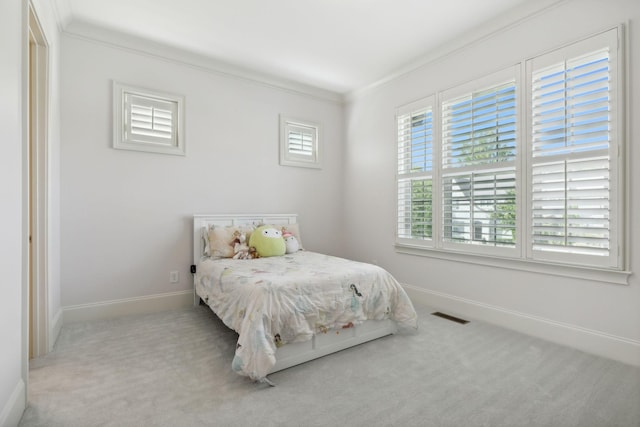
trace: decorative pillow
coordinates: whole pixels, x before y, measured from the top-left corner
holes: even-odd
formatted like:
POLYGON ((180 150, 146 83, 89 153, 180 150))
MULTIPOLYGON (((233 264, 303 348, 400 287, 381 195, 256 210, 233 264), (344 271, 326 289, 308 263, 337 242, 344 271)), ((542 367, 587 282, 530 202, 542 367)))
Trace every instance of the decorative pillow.
POLYGON ((236 247, 248 241, 254 229, 253 226, 246 225, 248 226, 212 226, 209 230, 208 234, 209 250, 209 256, 215 258, 232 258, 236 253, 236 247))
POLYGON ((278 226, 268 225, 264 225, 255 229, 251 234, 249 241, 249 246, 255 248, 259 256, 262 257, 281 256, 285 254, 286 250, 285 242, 282 236, 282 233, 278 226))

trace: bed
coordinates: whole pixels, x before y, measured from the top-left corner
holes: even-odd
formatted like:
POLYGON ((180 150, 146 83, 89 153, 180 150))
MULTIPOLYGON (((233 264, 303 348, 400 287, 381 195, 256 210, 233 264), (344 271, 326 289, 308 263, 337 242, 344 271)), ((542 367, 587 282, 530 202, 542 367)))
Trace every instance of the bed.
POLYGON ((417 326, 417 316, 409 298, 403 289, 390 274, 378 266, 339 258, 306 250, 300 238, 296 215, 292 214, 240 215, 193 215, 194 267, 194 304, 206 303, 225 324, 239 334, 231 369, 254 380, 270 383, 268 374, 332 353, 403 330, 414 330, 417 326), (252 230, 261 224, 269 224, 296 237, 302 249, 285 255, 252 259, 236 259, 240 256, 247 258, 246 243, 252 230))

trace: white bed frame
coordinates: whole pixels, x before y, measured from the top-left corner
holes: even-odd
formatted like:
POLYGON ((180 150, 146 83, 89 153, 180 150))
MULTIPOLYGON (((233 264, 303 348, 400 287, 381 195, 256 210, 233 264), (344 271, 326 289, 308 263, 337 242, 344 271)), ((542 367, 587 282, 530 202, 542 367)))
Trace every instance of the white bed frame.
MULTIPOLYGON (((276 356, 276 363, 270 373, 285 369, 359 344, 398 332, 396 322, 389 320, 378 321, 370 320, 355 327, 345 329, 329 331, 325 334, 317 334, 309 341, 298 343, 291 343, 277 349, 276 356)), ((203 255, 204 247, 203 228, 211 225, 224 226, 231 225, 292 224, 297 222, 297 215, 293 214, 224 214, 204 215, 196 214, 193 219, 194 265, 197 265, 203 255)), ((194 304, 199 305, 202 299, 197 295, 194 282, 194 304)))

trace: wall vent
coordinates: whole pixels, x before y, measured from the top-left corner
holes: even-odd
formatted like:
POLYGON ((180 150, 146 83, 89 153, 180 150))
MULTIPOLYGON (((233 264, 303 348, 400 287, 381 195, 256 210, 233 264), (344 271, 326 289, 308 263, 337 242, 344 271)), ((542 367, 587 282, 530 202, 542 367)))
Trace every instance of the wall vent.
POLYGON ((431 314, 435 316, 436 316, 455 322, 462 324, 466 324, 470 322, 469 321, 456 317, 446 314, 439 312, 435 312, 431 314))

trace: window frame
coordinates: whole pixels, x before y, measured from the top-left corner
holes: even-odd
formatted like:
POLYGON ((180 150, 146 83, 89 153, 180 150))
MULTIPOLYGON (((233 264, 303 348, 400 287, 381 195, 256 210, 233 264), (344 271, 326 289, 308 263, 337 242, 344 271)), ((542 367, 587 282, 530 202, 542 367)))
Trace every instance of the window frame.
POLYGON ((280 159, 279 164, 282 166, 288 166, 310 168, 320 169, 322 167, 321 158, 321 124, 312 121, 280 115, 279 155, 280 159), (310 154, 299 154, 292 152, 290 135, 294 129, 296 133, 304 133, 305 129, 309 131, 306 135, 311 135, 311 149, 310 154))
MULTIPOLYGON (((516 240, 517 250, 510 256, 487 247, 475 250, 443 244, 443 202, 439 201, 434 208, 434 228, 439 232, 430 246, 417 239, 398 239, 399 218, 396 214, 396 234, 395 249, 399 253, 526 271, 626 285, 631 272, 627 270, 629 263, 628 243, 624 239, 624 231, 628 225, 628 208, 624 201, 628 194, 628 166, 622 154, 627 151, 626 127, 628 110, 625 106, 624 90, 628 86, 624 69, 623 26, 619 25, 531 57, 524 59, 516 64, 517 130, 516 153, 516 240), (615 79, 616 93, 611 97, 614 107, 610 154, 610 163, 615 163, 614 172, 609 176, 610 186, 617 189, 611 193, 611 207, 617 210, 616 218, 611 220, 612 245, 616 245, 611 250, 615 255, 615 263, 594 264, 570 255, 566 257, 532 257, 531 171, 533 162, 531 155, 531 94, 532 88, 530 68, 530 61, 561 50, 581 49, 581 45, 597 44, 600 35, 611 32, 616 43, 610 47, 617 50, 611 72, 611 80, 615 79)), ((443 142, 441 117, 433 117, 436 123, 433 140, 434 164, 442 167, 441 151, 443 142)), ((443 178, 443 170, 434 171, 434 198, 444 196, 444 190, 440 183, 443 178)), ((435 92, 432 96, 436 99, 435 115, 442 114, 443 96, 448 89, 435 92)), ((492 77, 489 75, 468 83, 482 86, 481 82, 492 77)), ((398 113, 416 102, 397 108, 398 113)), ((582 49, 582 54, 588 54, 592 50, 582 49)), ((564 59, 573 59, 568 54, 564 59)), ((458 85, 455 90, 465 85, 458 85)), ((398 125, 396 115, 396 131, 398 125)))
MULTIPOLYGON (((117 149, 185 156, 186 151, 184 116, 185 96, 143 88, 114 81, 113 86, 113 148, 117 149), (151 108, 153 116, 157 106, 163 106, 170 109, 171 113, 170 131, 164 132, 170 134, 169 138, 138 134, 132 131, 133 114, 132 103, 128 101, 134 97, 140 100, 138 107, 151 108)), ((156 126, 152 124, 152 128, 156 126)))

